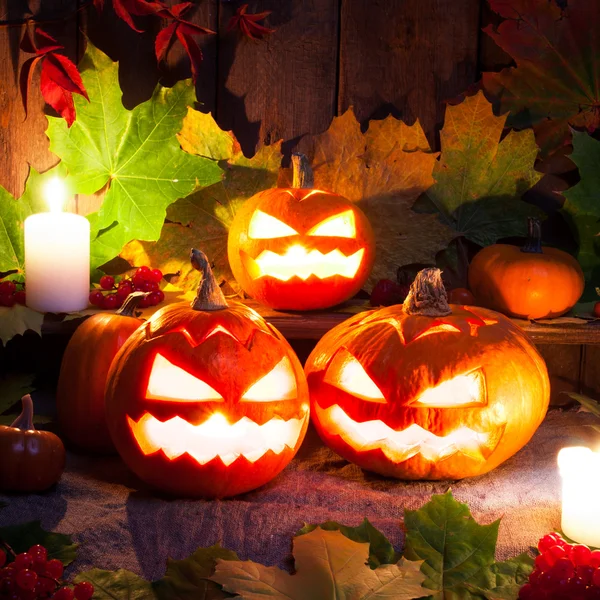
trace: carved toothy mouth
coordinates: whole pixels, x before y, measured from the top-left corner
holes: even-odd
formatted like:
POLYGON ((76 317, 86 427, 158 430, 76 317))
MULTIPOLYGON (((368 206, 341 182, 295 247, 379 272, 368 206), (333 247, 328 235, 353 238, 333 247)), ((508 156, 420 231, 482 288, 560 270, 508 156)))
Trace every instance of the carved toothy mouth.
POLYGON ((277 416, 260 426, 246 416, 231 425, 223 415, 216 413, 202 423, 195 425, 179 417, 175 417, 163 422, 146 412, 137 422, 128 416, 128 424, 142 452, 146 455, 153 454, 161 450, 171 461, 186 453, 193 457, 201 466, 218 457, 227 466, 242 456, 250 462, 256 462, 269 451, 279 455, 287 448, 292 450, 296 445, 308 415, 308 411, 302 418, 293 418, 286 421, 277 416))
POLYGON ((481 462, 486 460, 498 445, 506 425, 502 425, 489 432, 479 432, 464 426, 456 429, 447 435, 439 436, 414 423, 402 431, 396 431, 380 420, 360 422, 355 421, 337 404, 325 409, 315 406, 319 419, 327 424, 328 433, 340 436, 353 449, 361 452, 380 449, 389 460, 399 463, 418 455, 428 461, 440 461, 459 452, 481 462))
POLYGON ((347 256, 337 249, 325 254, 315 249, 308 251, 300 245, 293 245, 283 254, 277 254, 269 250, 264 250, 255 260, 243 252, 242 258, 249 273, 253 279, 269 276, 282 281, 288 281, 295 276, 304 281, 313 276, 322 279, 335 276, 339 276, 350 279, 355 277, 361 264, 364 253, 364 249, 359 250, 351 255, 347 256))

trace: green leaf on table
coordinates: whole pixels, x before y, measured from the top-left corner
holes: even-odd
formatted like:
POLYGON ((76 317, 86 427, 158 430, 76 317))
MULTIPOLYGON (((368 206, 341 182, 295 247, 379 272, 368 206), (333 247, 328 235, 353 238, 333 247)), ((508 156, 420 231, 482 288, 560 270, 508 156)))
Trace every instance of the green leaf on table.
POLYGON ((424 591, 421 585, 424 578, 419 569, 420 563, 402 559, 395 564, 385 565, 372 570, 367 564, 369 556, 369 544, 354 542, 338 531, 326 531, 318 527, 313 531, 294 538, 293 551, 295 562, 295 575, 290 574, 276 567, 267 567, 251 561, 228 561, 218 560, 216 570, 211 579, 223 586, 223 590, 239 595, 246 600, 328 600, 332 598, 344 598, 378 600, 390 599, 405 600, 421 597, 424 591))
POLYGON ((491 600, 515 600, 518 598, 519 590, 528 580, 529 576, 534 568, 534 560, 528 553, 522 553, 521 555, 499 563, 495 563, 490 567, 489 572, 484 575, 481 587, 469 584, 466 586, 468 590, 477 594, 481 597, 491 600))
POLYGON ((184 198, 198 188, 215 184, 220 180, 222 172, 216 161, 202 156, 194 156, 183 151, 176 137, 188 108, 196 102, 192 80, 179 81, 173 88, 156 87, 151 99, 128 111, 123 105, 117 64, 88 41, 86 51, 79 66, 90 101, 78 96, 74 98, 77 115, 77 121, 69 128, 63 119, 50 117, 47 131, 51 150, 59 156, 69 173, 69 180, 76 193, 92 194, 107 187, 105 197, 98 213, 90 218, 92 226, 92 269, 118 254, 126 243, 133 239, 153 241, 159 238, 168 206, 180 198, 184 198))
POLYGON ((570 158, 579 169, 580 181, 573 187, 563 192, 565 200, 562 211, 570 225, 578 245, 578 252, 577 257, 583 269, 587 284, 587 297, 597 300, 594 288, 600 281, 600 204, 598 200, 600 193, 600 142, 587 134, 573 131, 573 151, 570 158))
POLYGON ((426 578, 423 586, 432 591, 429 597, 433 600, 446 600, 450 598, 475 598, 468 590, 468 584, 482 587, 482 577, 491 577, 498 532, 499 521, 486 525, 480 525, 472 518, 468 505, 455 500, 453 494, 449 491, 442 495, 433 495, 431 500, 418 510, 405 510, 406 544, 404 554, 409 560, 423 560, 422 571, 426 578))
POLYGON ((24 395, 29 393, 34 390, 33 382, 35 375, 31 374, 14 373, 0 378, 0 414, 4 413, 21 399, 24 395))
POLYGON ((204 251, 210 259, 215 275, 220 283, 227 282, 226 293, 237 293, 239 288, 231 273, 227 256, 227 238, 230 225, 237 210, 243 202, 258 192, 276 186, 281 160, 281 142, 259 147, 253 158, 246 158, 231 132, 222 131, 210 115, 189 109, 179 136, 180 146, 198 161, 203 155, 221 163, 225 173, 222 180, 202 189, 170 206, 167 212, 167 219, 158 242, 150 244, 137 241, 129 244, 120 255, 132 264, 151 264, 166 274, 179 273, 177 279, 170 281, 186 292, 197 287, 199 274, 189 263, 189 252, 192 247, 197 247, 204 251))
POLYGON ((114 571, 110 571, 95 568, 78 574, 74 579, 75 584, 86 580, 94 586, 94 600, 155 600, 157 597, 153 589, 152 583, 125 569, 121 569, 114 571))
POLYGON ((581 405, 583 411, 588 412, 596 416, 600 417, 600 403, 592 398, 584 395, 573 392, 564 392, 566 395, 575 400, 581 405))
POLYGON ((570 0, 566 2, 543 0, 489 0, 490 8, 505 19, 499 26, 488 25, 484 30, 498 45, 514 59, 516 66, 504 69, 498 73, 483 73, 483 87, 498 98, 501 112, 510 111, 509 125, 519 128, 533 126, 540 146, 546 154, 564 145, 569 137, 569 125, 591 131, 600 127, 600 37, 596 33, 600 27, 600 14, 597 3, 589 0, 570 0))
POLYGON ((542 176, 533 169, 538 151, 532 130, 511 131, 501 140, 507 115, 497 117, 493 114, 492 107, 481 91, 475 95, 464 99, 461 104, 446 107, 444 126, 440 134, 442 152, 432 175, 437 183, 427 190, 426 195, 440 213, 442 220, 456 231, 456 235, 462 236, 481 246, 493 244, 500 238, 526 235, 527 216, 540 215, 539 209, 521 200, 522 195, 539 181, 542 176))
POLYGON ((41 335, 41 331, 44 317, 43 313, 38 312, 28 307, 16 303, 13 307, 0 307, 0 342, 4 345, 15 336, 24 334, 27 331, 32 331, 41 335))
POLYGON ((296 536, 302 535, 312 532, 318 527, 326 531, 339 531, 348 538, 356 542, 369 543, 369 566, 373 569, 383 564, 388 564, 395 563, 400 557, 395 551, 392 545, 382 532, 377 529, 365 518, 363 522, 357 527, 351 527, 340 524, 334 521, 328 521, 318 525, 310 524, 305 524, 304 527, 297 532, 296 536))
POLYGON ((58 559, 66 566, 73 562, 76 557, 76 550, 79 545, 73 542, 71 536, 63 534, 49 532, 43 529, 39 521, 33 521, 21 524, 3 527, 0 527, 0 538, 12 547, 15 553, 25 552, 33 545, 40 544, 47 548, 49 559, 58 559))
POLYGON ((156 595, 159 600, 221 600, 232 596, 222 590, 218 584, 208 579, 214 571, 218 559, 233 561, 239 560, 235 552, 222 548, 219 544, 206 548, 199 548, 188 558, 181 560, 168 559, 166 572, 165 576, 153 584, 156 595))
POLYGON ((432 174, 438 154, 432 152, 419 121, 410 126, 391 116, 381 121, 372 121, 364 134, 351 108, 343 115, 334 118, 327 131, 306 140, 310 146, 316 187, 339 193, 358 205, 368 217, 374 230, 376 242, 376 258, 369 280, 369 286, 383 278, 395 279, 398 267, 413 263, 434 263, 436 253, 445 248, 457 234, 433 215, 414 212, 412 208, 418 197, 434 183, 432 174))

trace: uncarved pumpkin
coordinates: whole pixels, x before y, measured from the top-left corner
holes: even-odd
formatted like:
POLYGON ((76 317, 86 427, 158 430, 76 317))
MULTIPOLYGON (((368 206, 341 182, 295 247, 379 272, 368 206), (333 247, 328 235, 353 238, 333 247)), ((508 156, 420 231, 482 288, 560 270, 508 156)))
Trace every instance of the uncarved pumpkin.
POLYGON ((33 424, 33 404, 30 394, 22 397, 22 411, 18 418, 9 426, 0 426, 0 491, 33 492, 44 491, 59 480, 63 472, 65 464, 65 448, 59 437, 49 431, 37 431, 33 424))
POLYGON ((133 332, 140 326, 141 320, 134 316, 134 311, 145 294, 141 292, 134 292, 128 296, 122 307, 115 313, 98 313, 85 320, 77 329, 68 344, 62 362, 57 391, 57 405, 58 421, 63 434, 71 443, 84 450, 101 453, 115 451, 106 423, 104 400, 104 396, 108 371, 118 351, 133 332))
POLYGON ((342 196, 313 188, 312 172, 305 156, 298 154, 293 156, 294 183, 292 188, 275 188, 263 191, 250 198, 238 211, 229 231, 228 242, 228 254, 230 266, 237 281, 248 295, 275 309, 306 310, 326 308, 341 303, 359 291, 369 275, 374 260, 375 244, 372 230, 367 218, 357 206, 342 196))
POLYGON ((575 258, 563 251, 541 245, 541 228, 539 220, 530 218, 528 240, 522 248, 505 244, 495 244, 482 249, 473 259, 469 267, 469 286, 479 304, 514 317, 529 319, 553 318, 562 315, 572 308, 580 298, 584 288, 584 277, 581 267, 575 258))
POLYGON ((527 443, 543 419, 549 403, 549 382, 545 363, 523 331, 501 314, 480 307, 449 305, 438 269, 426 269, 418 275, 404 304, 358 314, 338 325, 322 337, 308 359, 305 368, 311 396, 313 421, 323 441, 343 457, 367 470, 402 479, 459 479, 486 473, 510 457, 527 443))
POLYGON ((236 495, 263 485, 277 475, 291 460, 304 438, 309 416, 308 390, 301 365, 291 348, 279 333, 250 308, 238 303, 228 305, 214 278, 206 257, 198 251, 192 251, 192 263, 202 274, 198 295, 191 307, 184 303, 167 306, 155 313, 124 345, 114 360, 108 379, 106 398, 107 423, 115 446, 131 470, 151 485, 176 495, 211 498, 236 495))

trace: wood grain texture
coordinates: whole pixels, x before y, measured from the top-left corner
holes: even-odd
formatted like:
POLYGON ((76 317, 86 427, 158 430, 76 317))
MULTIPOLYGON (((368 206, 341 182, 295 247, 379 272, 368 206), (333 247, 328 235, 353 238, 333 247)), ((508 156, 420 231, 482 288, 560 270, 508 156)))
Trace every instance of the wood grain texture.
MULTIPOLYGON (((19 85, 19 74, 22 63, 33 55, 21 53, 19 47, 25 27, 0 27, 0 147, 0 184, 16 197, 20 196, 23 192, 30 165, 42 172, 55 164, 59 161, 48 149, 48 140, 45 134, 47 122, 44 112, 44 103, 40 92, 39 65, 32 80, 28 106, 28 115, 26 120, 19 85)), ((64 22, 44 25, 44 29, 66 47, 64 53, 72 59, 76 59, 78 17, 76 14, 77 0, 49 0, 29 2, 25 0, 0 0, 0 22, 16 21, 32 14, 41 19, 52 19, 70 15, 64 22)))
POLYGON ((371 118, 382 118, 391 112, 411 124, 418 117, 432 144, 436 138, 436 129, 443 123, 444 101, 456 97, 477 79, 477 62, 480 0, 352 0, 342 2, 338 112, 342 114, 348 107, 353 106, 358 119, 363 122, 371 118))
POLYGON ((553 344, 537 344, 537 348, 546 362, 551 382, 551 405, 563 405, 572 403, 570 399, 564 392, 579 392, 581 387, 580 376, 583 346, 574 344, 567 345, 553 344))
POLYGON ((581 392, 596 398, 600 400, 600 346, 592 345, 588 345, 583 348, 581 387, 581 392))
POLYGON ((338 0, 260 0, 250 2, 248 12, 274 11, 267 19, 268 25, 277 30, 263 41, 254 41, 241 37, 237 31, 227 32, 227 25, 239 4, 225 3, 221 4, 218 76, 217 120, 222 128, 233 130, 247 155, 252 155, 258 142, 272 143, 280 139, 293 143, 304 134, 321 132, 326 129, 335 113, 338 33, 338 0))

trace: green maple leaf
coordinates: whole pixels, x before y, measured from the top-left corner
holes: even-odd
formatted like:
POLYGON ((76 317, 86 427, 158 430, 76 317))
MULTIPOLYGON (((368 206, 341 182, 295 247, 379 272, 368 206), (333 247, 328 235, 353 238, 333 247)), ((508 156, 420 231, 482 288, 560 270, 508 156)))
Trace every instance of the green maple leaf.
POLYGON ((73 579, 75 583, 86 581, 90 583, 94 586, 94 600, 155 600, 157 597, 153 590, 152 583, 125 569, 120 569, 116 571, 110 571, 95 568, 79 574, 73 579))
POLYGON ((563 145, 569 136, 569 125, 593 130, 600 127, 600 38, 596 33, 600 25, 600 14, 597 3, 589 0, 570 0, 559 4, 556 0, 489 0, 490 8, 506 19, 498 27, 490 25, 484 29, 500 47, 514 58, 517 66, 505 69, 498 73, 483 73, 483 84, 486 90, 498 97, 501 111, 510 111, 509 125, 517 127, 534 126, 539 144, 545 152, 550 152, 563 145))
POLYGON ((327 531, 339 531, 348 538, 356 542, 369 543, 369 564, 371 568, 376 568, 383 564, 390 564, 395 562, 400 558, 394 550, 392 545, 382 532, 377 529, 365 518, 363 522, 357 527, 351 527, 340 524, 334 521, 328 521, 318 525, 306 524, 299 531, 296 536, 305 534, 315 530, 318 527, 327 531))
POLYGON ((219 282, 228 282, 227 292, 236 292, 239 288, 230 271, 227 255, 227 238, 230 225, 239 206, 255 193, 276 186, 281 160, 281 142, 268 146, 260 147, 252 158, 246 158, 231 132, 222 131, 211 116, 191 109, 184 121, 179 139, 182 147, 188 152, 200 156, 207 156, 223 165, 224 178, 213 185, 204 188, 170 206, 167 213, 168 222, 164 225, 160 239, 156 244, 134 242, 126 247, 121 256, 132 264, 151 264, 167 274, 179 272, 179 277, 171 282, 184 290, 196 289, 198 282, 198 274, 189 263, 190 248, 197 247, 203 250, 211 260, 214 272, 219 282))
POLYGON ((408 600, 422 596, 424 591, 420 584, 424 578, 419 569, 420 563, 402 560, 395 564, 381 566, 376 569, 370 569, 367 564, 369 556, 369 544, 354 542, 338 531, 327 531, 317 528, 311 532, 294 538, 293 549, 296 573, 292 575, 276 567, 267 567, 251 561, 228 561, 218 560, 215 573, 210 579, 223 586, 224 590, 241 596, 246 600, 328 600, 335 598, 381 600, 392 598, 396 600, 408 600))
POLYGON ((49 117, 47 134, 50 139, 50 149, 61 158, 69 173, 69 180, 76 193, 91 194, 108 187, 100 210, 91 219, 93 237, 92 244, 92 268, 98 267, 109 258, 116 256, 125 243, 133 239, 153 241, 159 238, 168 206, 180 198, 184 198, 199 187, 211 185, 220 180, 221 168, 210 158, 190 155, 182 150, 176 137, 188 108, 196 102, 192 80, 179 81, 173 88, 156 87, 151 99, 129 111, 123 107, 118 77, 118 65, 88 41, 87 50, 80 64, 82 79, 90 98, 90 103, 78 95, 74 98, 77 115, 76 121, 69 129, 63 119, 49 117))
POLYGON ((218 559, 233 561, 239 560, 236 553, 221 547, 217 544, 208 548, 199 548, 188 558, 181 560, 168 559, 165 577, 153 583, 155 592, 159 600, 221 600, 232 596, 222 590, 218 584, 208 579, 214 571, 218 559))
POLYGON ((528 553, 524 553, 518 556, 502 562, 495 563, 490 567, 489 571, 483 574, 481 585, 466 585, 467 589, 481 597, 490 600, 517 600, 520 588, 528 581, 530 575, 534 568, 534 560, 528 553))
POLYGON ((435 166, 433 176, 436 182, 426 193, 448 225, 455 229, 457 234, 483 246, 495 243, 499 238, 526 235, 526 217, 540 212, 519 198, 542 177, 534 169, 534 164, 538 151, 532 130, 511 131, 501 140, 507 116, 495 117, 491 105, 480 91, 476 96, 468 97, 461 104, 446 107, 445 122, 440 135, 442 151, 440 160, 435 166))
POLYGON ((431 500, 418 510, 405 510, 406 537, 405 556, 411 560, 425 560, 421 569, 426 578, 423 586, 432 591, 430 600, 446 600, 478 598, 477 593, 471 594, 467 586, 482 586, 484 580, 492 588, 492 570, 500 520, 484 526, 478 524, 471 515, 468 506, 455 500, 453 494, 449 491, 442 495, 433 495, 431 500))
POLYGON ((582 267, 588 286, 584 297, 590 300, 595 298, 594 288, 600 281, 600 203, 598 199, 600 192, 600 142, 585 133, 573 132, 573 151, 569 158, 579 167, 580 181, 573 187, 563 192, 566 200, 563 206, 563 213, 567 218, 578 244, 578 253, 577 257, 582 267))

